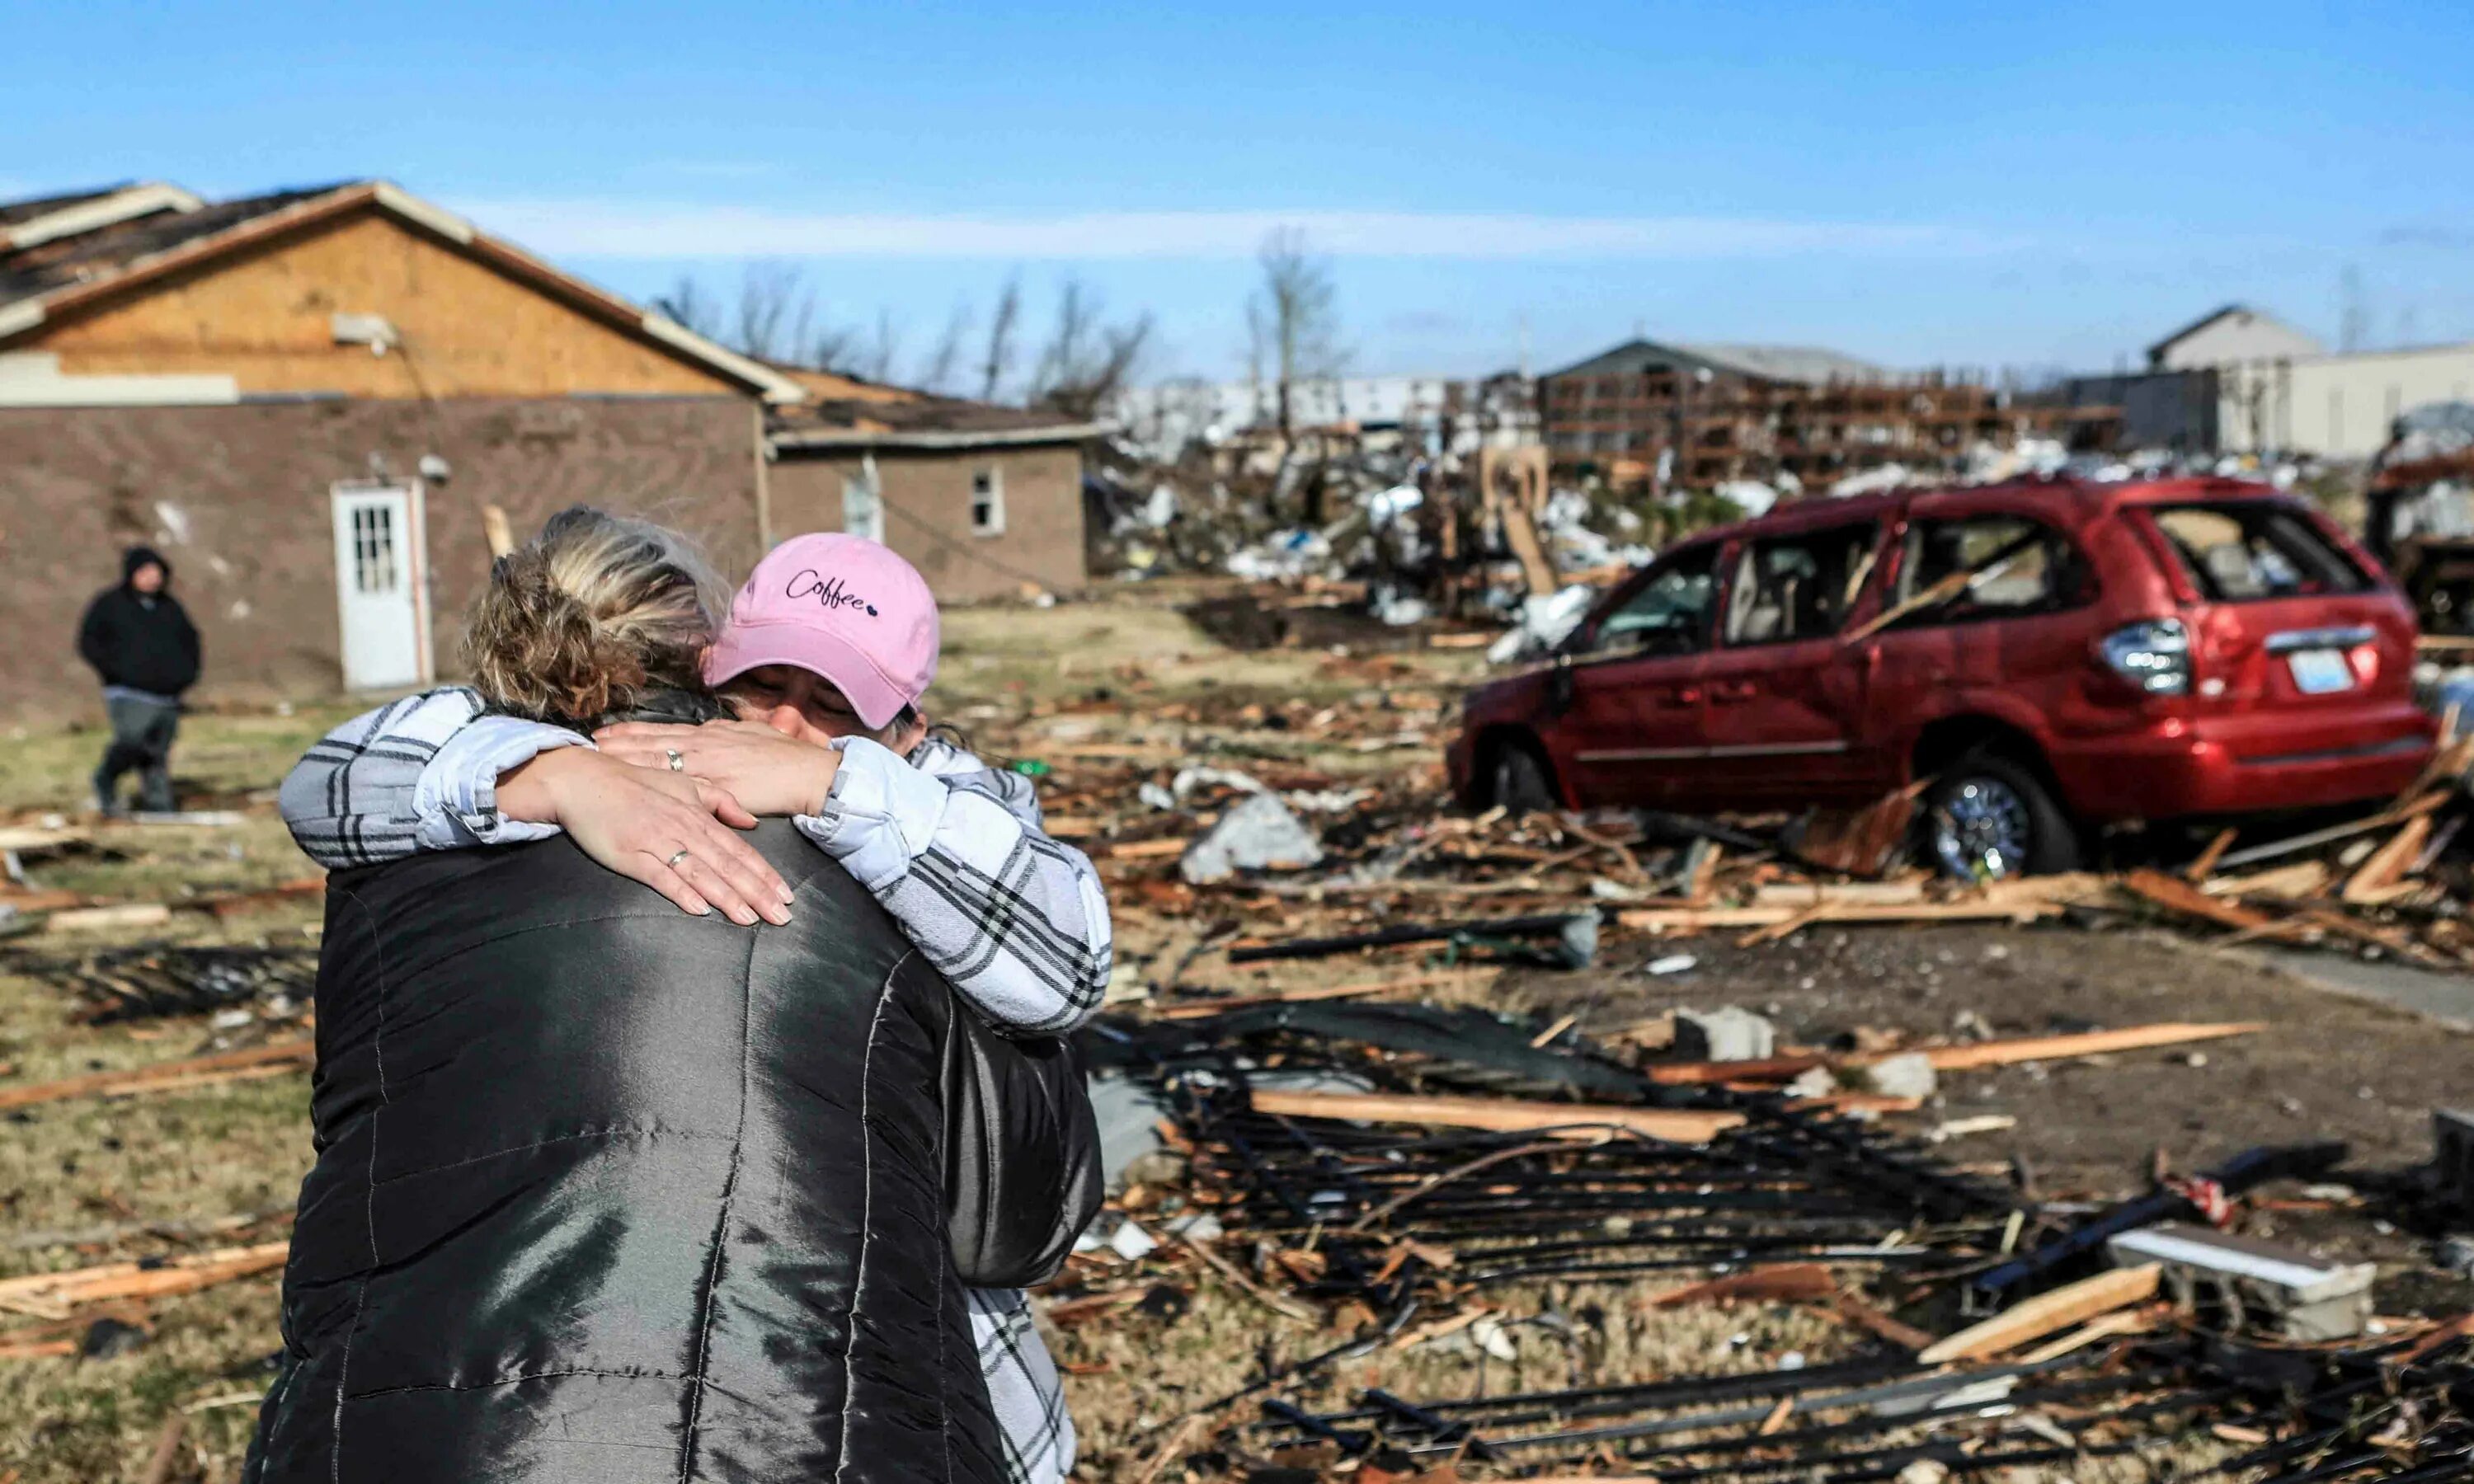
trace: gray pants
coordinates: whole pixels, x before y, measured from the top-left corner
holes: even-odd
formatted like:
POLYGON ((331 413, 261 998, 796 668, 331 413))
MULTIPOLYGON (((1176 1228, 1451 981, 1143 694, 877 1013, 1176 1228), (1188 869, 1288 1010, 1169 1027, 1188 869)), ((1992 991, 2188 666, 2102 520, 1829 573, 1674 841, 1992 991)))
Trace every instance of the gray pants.
POLYGON ((168 765, 170 753, 177 735, 180 712, 178 706, 129 697, 106 697, 112 736, 93 779, 97 800, 108 808, 116 804, 117 783, 123 775, 135 770, 140 776, 139 806, 147 811, 169 812, 176 808, 168 765))

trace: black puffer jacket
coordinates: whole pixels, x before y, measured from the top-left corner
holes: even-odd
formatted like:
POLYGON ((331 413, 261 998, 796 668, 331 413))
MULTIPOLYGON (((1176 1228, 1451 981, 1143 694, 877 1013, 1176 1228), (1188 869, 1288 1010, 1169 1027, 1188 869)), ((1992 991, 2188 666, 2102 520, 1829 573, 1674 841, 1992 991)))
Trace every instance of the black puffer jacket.
POLYGON ((304 1183, 284 1292, 285 1363, 262 1411, 253 1480, 400 1481, 994 1480, 1004 1473, 962 1301, 963 1284, 1020 1282, 1058 1259, 1096 1194, 1081 1089, 986 1034, 849 874, 778 822, 750 837, 797 891, 789 927, 751 929, 685 916, 641 886, 602 871, 566 842, 433 855, 330 878, 313 1103, 319 1160, 304 1183), (947 1131, 947 1097, 978 1089, 960 1121, 1004 1141, 984 1156, 1007 1203, 996 1222, 948 1212, 949 1165, 981 1158, 947 1131), (969 1233, 979 1273, 957 1268, 952 1242, 969 1233))
POLYGON ((137 546, 124 553, 122 584, 95 595, 81 621, 78 651, 106 685, 123 686, 165 697, 177 697, 196 683, 201 670, 201 646, 196 628, 170 590, 171 564, 150 548, 137 546), (140 567, 151 563, 163 568, 165 585, 156 595, 142 597, 129 582, 140 567))

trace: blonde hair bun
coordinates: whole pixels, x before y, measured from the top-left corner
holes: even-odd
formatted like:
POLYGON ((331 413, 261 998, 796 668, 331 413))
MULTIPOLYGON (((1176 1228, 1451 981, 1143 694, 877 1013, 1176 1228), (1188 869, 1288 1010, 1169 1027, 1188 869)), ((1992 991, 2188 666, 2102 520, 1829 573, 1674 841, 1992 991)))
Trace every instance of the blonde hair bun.
POLYGON ((632 709, 649 689, 672 689, 703 694, 702 657, 717 631, 723 589, 691 541, 666 527, 580 506, 554 515, 534 539, 497 562, 469 622, 463 651, 475 686, 493 706, 507 712, 555 721, 583 722, 632 709))

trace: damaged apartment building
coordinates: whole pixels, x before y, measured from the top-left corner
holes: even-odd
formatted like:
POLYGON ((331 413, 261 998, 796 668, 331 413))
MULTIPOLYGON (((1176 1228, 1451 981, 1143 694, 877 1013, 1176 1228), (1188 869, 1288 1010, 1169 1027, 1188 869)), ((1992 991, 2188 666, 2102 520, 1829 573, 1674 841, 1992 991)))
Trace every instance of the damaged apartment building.
POLYGON ((1985 382, 1940 374, 1906 375, 1831 350, 1802 347, 1661 344, 1638 338, 1539 378, 1539 413, 1556 472, 1561 477, 1599 476, 1618 490, 1709 490, 1741 479, 1815 488, 1891 464, 1922 467, 1953 465, 1977 446, 2007 447, 2023 436, 2056 437, 2098 414, 2033 403, 1985 382))
POLYGON ((163 547, 206 643, 206 699, 414 687, 450 671, 462 612, 490 569, 489 511, 521 537, 556 510, 581 502, 661 520, 692 534, 734 577, 776 540, 803 531, 850 529, 882 539, 914 562, 947 602, 1079 586, 1085 578, 1079 446, 1094 429, 1052 415, 970 403, 753 360, 609 293, 390 183, 366 180, 216 202, 169 184, 132 185, 0 203, 0 543, 12 576, 0 605, 12 642, 0 657, 0 689, 18 715, 91 708, 93 682, 74 658, 74 627, 85 599, 117 573, 116 549, 138 540, 163 547))

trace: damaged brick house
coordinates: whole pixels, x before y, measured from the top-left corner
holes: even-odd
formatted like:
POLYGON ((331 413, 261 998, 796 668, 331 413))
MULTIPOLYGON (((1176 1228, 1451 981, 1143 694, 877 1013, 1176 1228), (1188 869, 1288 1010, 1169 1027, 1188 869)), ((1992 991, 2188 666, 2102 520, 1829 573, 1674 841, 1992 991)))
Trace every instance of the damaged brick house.
POLYGON ((85 599, 112 577, 116 548, 136 539, 163 546, 208 646, 207 699, 414 686, 452 670, 460 617, 490 565, 482 509, 499 507, 520 535, 560 507, 583 501, 665 520, 697 535, 727 573, 743 572, 773 539, 866 516, 953 601, 1083 581, 1078 431, 1052 418, 949 401, 761 364, 604 292, 384 181, 362 181, 217 203, 158 183, 0 203, 0 552, 10 575, 0 605, 12 642, 0 656, 0 691, 12 715, 91 710, 92 682, 73 655, 72 633, 85 599))

